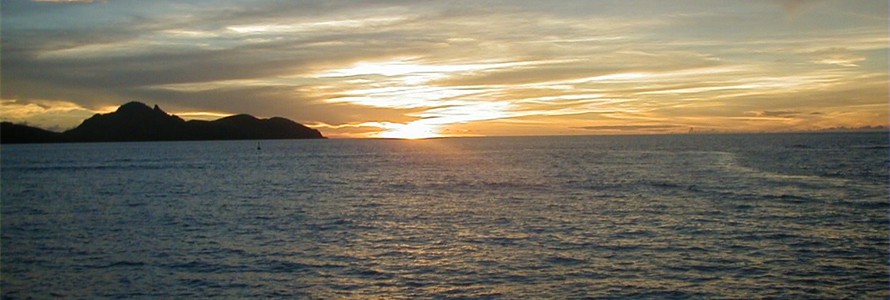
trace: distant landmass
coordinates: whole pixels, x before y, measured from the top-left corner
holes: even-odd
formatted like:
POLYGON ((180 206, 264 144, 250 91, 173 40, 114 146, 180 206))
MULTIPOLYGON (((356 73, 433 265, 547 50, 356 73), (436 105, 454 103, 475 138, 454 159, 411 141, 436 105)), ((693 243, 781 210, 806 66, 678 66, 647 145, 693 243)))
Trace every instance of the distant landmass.
POLYGON ((168 114, 156 105, 152 108, 141 102, 131 102, 121 106, 114 112, 106 114, 97 114, 85 120, 77 127, 60 133, 33 127, 5 122, 0 123, 0 143, 38 143, 156 141, 213 140, 293 139, 318 139, 325 138, 319 131, 287 119, 278 117, 267 119, 259 119, 253 116, 244 114, 235 115, 211 121, 194 120, 186 121, 177 116, 168 114))

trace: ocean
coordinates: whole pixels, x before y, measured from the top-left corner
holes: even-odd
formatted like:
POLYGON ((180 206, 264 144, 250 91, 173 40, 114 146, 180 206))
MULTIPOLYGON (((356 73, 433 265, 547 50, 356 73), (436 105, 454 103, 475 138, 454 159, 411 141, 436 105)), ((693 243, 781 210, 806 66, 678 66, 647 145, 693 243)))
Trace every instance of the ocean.
POLYGON ((888 133, 802 133, 774 134, 453 138, 421 140, 336 139, 260 141, 233 141, 3 145, 0 149, 2 243, 0 279, 3 299, 48 298, 204 298, 417 299, 639 298, 643 299, 730 298, 888 298, 888 239, 890 232, 888 221, 888 133))

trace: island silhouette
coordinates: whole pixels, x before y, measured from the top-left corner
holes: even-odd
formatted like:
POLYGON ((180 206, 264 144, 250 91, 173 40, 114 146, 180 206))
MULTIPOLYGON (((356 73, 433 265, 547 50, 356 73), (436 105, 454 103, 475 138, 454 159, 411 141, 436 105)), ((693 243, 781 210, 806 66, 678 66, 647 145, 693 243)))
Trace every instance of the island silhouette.
POLYGON ((277 117, 261 119, 245 114, 234 115, 211 121, 195 120, 186 121, 175 115, 168 114, 156 105, 152 108, 143 103, 133 101, 120 106, 115 112, 104 114, 97 114, 85 120, 77 127, 60 133, 24 125, 7 122, 0 123, 0 143, 41 143, 159 141, 214 140, 300 139, 320 139, 325 138, 319 131, 285 118, 277 117))

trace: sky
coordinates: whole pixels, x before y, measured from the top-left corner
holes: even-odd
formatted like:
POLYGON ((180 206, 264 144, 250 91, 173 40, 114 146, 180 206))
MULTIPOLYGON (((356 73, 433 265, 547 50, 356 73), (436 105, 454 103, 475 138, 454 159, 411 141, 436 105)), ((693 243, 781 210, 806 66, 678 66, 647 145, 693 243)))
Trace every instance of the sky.
POLYGON ((213 119, 242 112, 261 117, 282 116, 320 130, 328 137, 420 138, 450 136, 629 134, 704 132, 761 132, 821 130, 840 127, 888 126, 888 2, 883 0, 771 0, 633 1, 273 1, 1 0, 0 119, 59 131, 72 128, 93 114, 110 112, 130 100, 156 105, 185 119, 213 119))

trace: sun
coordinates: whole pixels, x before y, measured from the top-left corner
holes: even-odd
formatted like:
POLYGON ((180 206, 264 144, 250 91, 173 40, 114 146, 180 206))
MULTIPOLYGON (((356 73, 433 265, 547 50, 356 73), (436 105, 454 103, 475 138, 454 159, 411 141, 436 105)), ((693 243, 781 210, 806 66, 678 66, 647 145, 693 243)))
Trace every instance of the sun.
POLYGON ((387 130, 376 135, 382 138, 407 139, 423 139, 441 137, 436 126, 427 124, 410 123, 406 124, 392 124, 386 128, 387 130))

